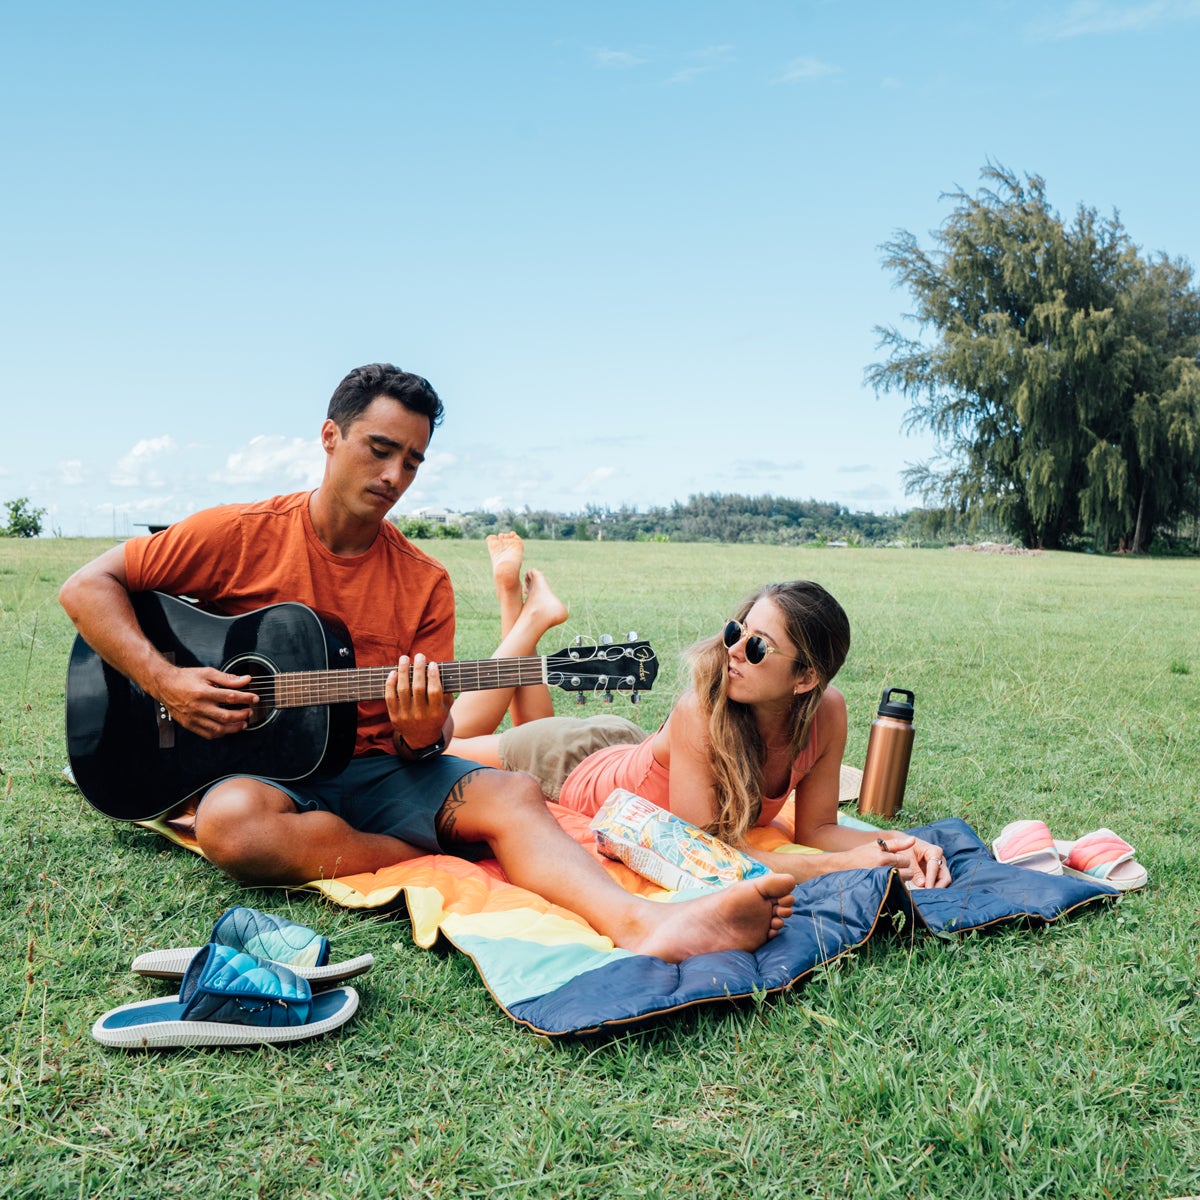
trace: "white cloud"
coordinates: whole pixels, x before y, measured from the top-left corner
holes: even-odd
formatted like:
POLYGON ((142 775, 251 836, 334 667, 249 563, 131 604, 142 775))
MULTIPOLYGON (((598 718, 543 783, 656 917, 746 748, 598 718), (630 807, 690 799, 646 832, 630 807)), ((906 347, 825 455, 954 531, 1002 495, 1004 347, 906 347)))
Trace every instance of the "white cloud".
POLYGON ((66 460, 59 463, 58 468, 58 482, 65 486, 75 486, 85 482, 87 473, 81 460, 66 460))
POLYGON ((139 497, 114 506, 117 512, 131 515, 152 517, 156 524, 166 520, 162 515, 164 511, 175 513, 188 513, 196 510, 195 502, 169 493, 166 497, 156 496, 139 497))
POLYGON ((647 60, 629 51, 617 51, 605 49, 596 49, 594 53, 594 60, 597 66, 608 69, 627 69, 644 64, 647 60))
POLYGON ((711 72, 732 61, 734 48, 733 44, 720 44, 702 48, 691 53, 686 57, 700 61, 695 65, 681 68, 673 73, 667 80, 667 84, 684 84, 703 74, 711 72))
POLYGON ((114 486, 125 487, 141 486, 160 487, 167 483, 168 473, 161 464, 163 457, 175 454, 178 448, 173 438, 167 434, 156 438, 140 440, 119 460, 110 473, 110 481, 114 486))
POLYGON ((1196 0, 1153 0, 1147 3, 1127 5, 1103 3, 1098 0, 1077 0, 1060 13, 1043 17, 1027 25, 1027 31, 1035 40, 1063 40, 1077 37, 1118 33, 1140 32, 1164 25, 1200 19, 1200 2, 1196 0))
POLYGON ((847 490, 841 493, 842 497, 864 503, 877 503, 892 500, 894 496, 893 490, 879 484, 874 484, 866 486, 847 490))
POLYGON ((799 82, 829 77, 840 73, 840 67, 809 56, 795 58, 789 63, 780 77, 778 82, 787 83, 799 82))
POLYGON ((732 465, 732 469, 735 475, 751 478, 767 475, 776 476, 805 470, 805 464, 803 460, 757 459, 759 460, 737 460, 732 465))
POLYGON ((432 487, 440 482, 445 474, 455 468, 458 462, 458 457, 452 452, 437 452, 428 454, 418 473, 417 479, 419 484, 426 488, 432 487))
POLYGON ((277 436, 260 435, 253 438, 245 446, 229 455, 223 467, 208 477, 214 482, 230 484, 289 482, 306 487, 317 486, 323 473, 324 454, 318 439, 292 438, 277 436))
POLYGON ((618 471, 613 467, 598 467, 590 472, 575 486, 574 491, 581 494, 592 491, 600 484, 616 475, 618 471))
POLYGON ((667 80, 667 84, 685 84, 698 76, 716 69, 711 65, 686 67, 671 75, 667 80))

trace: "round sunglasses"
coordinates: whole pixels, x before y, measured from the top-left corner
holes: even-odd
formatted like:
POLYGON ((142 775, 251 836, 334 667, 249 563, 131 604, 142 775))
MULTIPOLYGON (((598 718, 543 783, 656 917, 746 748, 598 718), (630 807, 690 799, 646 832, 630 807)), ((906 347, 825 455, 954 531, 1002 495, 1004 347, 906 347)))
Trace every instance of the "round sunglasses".
POLYGON ((760 665, 769 654, 778 654, 788 661, 798 662, 802 659, 783 655, 776 647, 769 645, 760 635, 749 635, 740 622, 736 619, 730 618, 724 626, 722 637, 725 647, 730 650, 745 638, 745 658, 752 665, 760 665))

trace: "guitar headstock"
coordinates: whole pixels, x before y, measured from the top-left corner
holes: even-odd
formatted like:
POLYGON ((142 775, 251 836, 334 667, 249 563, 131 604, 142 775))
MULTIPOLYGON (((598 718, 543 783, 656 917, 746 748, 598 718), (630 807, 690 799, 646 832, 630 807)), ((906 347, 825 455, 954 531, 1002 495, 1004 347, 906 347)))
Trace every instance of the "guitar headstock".
POLYGON ((547 682, 552 686, 578 693, 581 703, 586 692, 610 698, 616 692, 626 693, 636 703, 640 692, 650 690, 658 673, 658 659, 648 642, 636 640, 635 633, 626 642, 618 643, 607 637, 601 638, 599 645, 587 645, 576 639, 576 643, 546 658, 547 682))

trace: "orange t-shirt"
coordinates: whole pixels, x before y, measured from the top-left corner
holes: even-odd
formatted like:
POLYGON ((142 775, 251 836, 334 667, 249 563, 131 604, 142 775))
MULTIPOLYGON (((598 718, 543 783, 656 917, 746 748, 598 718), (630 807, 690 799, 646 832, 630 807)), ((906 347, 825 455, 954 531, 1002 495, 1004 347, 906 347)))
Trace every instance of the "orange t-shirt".
MULTIPOLYGON (((431 661, 453 660, 455 615, 452 585, 445 567, 415 547, 392 524, 382 522, 379 535, 365 553, 352 557, 335 556, 318 539, 309 514, 309 492, 276 497, 257 504, 223 506, 199 512, 153 535, 130 539, 125 545, 125 565, 130 591, 156 590, 196 598, 206 607, 226 615, 239 615, 270 604, 292 601, 337 618, 350 632, 357 667, 393 665, 401 653, 423 652, 431 661)), ((395 753, 391 726, 383 699, 359 703, 356 756, 371 750, 395 753)))

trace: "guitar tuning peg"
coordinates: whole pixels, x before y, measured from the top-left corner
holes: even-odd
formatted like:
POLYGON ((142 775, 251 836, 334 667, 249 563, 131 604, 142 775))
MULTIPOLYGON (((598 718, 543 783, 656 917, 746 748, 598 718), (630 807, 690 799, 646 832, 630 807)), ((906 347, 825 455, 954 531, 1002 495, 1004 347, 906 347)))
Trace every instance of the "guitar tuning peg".
POLYGON ((630 693, 630 702, 635 705, 640 704, 641 698, 641 694, 635 690, 630 693))
POLYGON ((603 703, 611 706, 614 702, 614 694, 610 691, 606 691, 603 696, 603 703))
POLYGON ((599 644, 605 646, 613 644, 613 639, 611 635, 605 634, 599 638, 599 644))
POLYGON ((574 639, 572 644, 577 647, 582 645, 582 635, 576 635, 574 639))
POLYGON ((627 641, 634 642, 638 640, 638 635, 637 631, 632 631, 632 630, 627 633, 627 641))
POLYGON ((576 705, 581 706, 586 705, 587 700, 586 696, 582 691, 576 694, 576 705))

